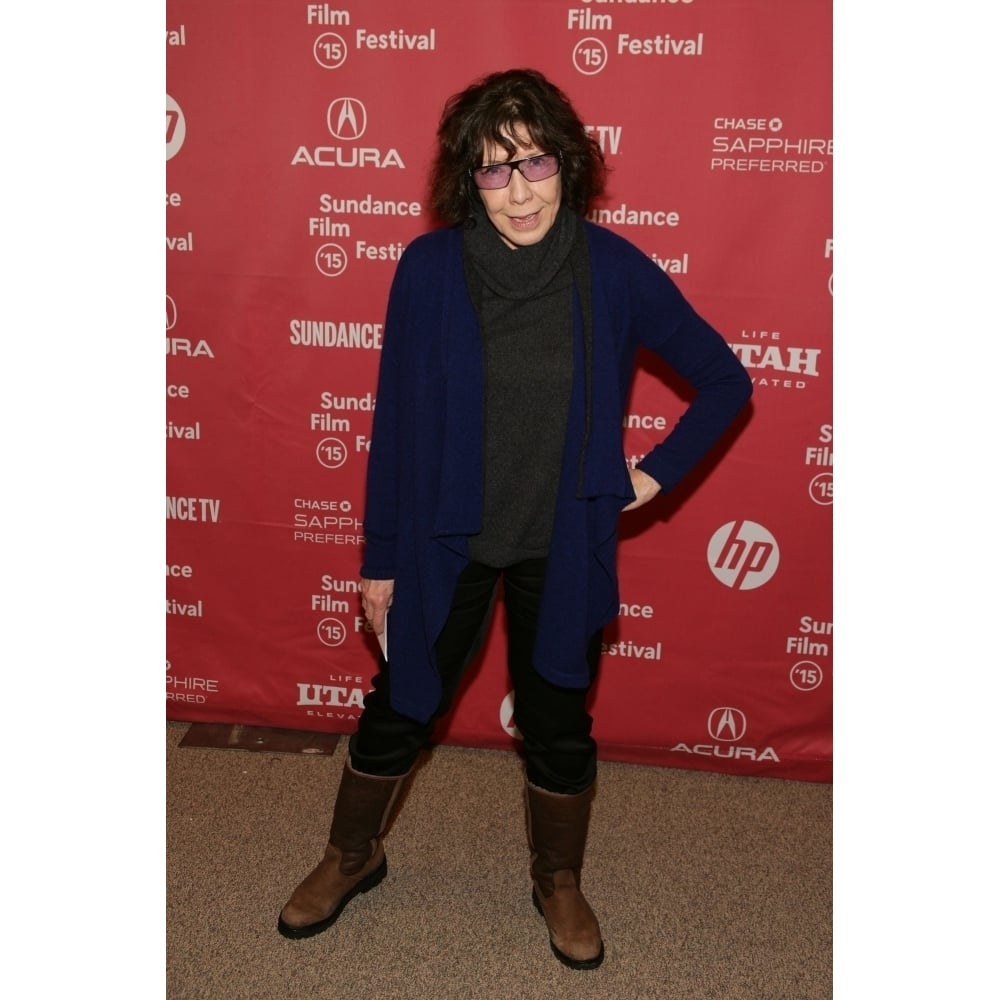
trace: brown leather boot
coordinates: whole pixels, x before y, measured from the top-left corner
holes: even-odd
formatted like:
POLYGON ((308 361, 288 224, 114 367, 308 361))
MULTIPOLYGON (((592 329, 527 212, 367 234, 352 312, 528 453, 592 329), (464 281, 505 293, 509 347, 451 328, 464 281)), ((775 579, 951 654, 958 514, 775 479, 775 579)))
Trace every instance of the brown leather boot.
POLYGON ((334 923, 347 903, 357 895, 377 886, 386 875, 387 866, 382 842, 392 806, 407 776, 393 777, 372 776, 356 771, 345 763, 334 811, 329 842, 321 861, 296 889, 279 916, 278 930, 284 937, 296 939, 310 937, 326 929, 334 923))
POLYGON ((544 918, 548 928, 551 948, 556 957, 570 968, 584 970, 597 968, 604 959, 604 947, 597 918, 580 890, 580 876, 588 827, 593 787, 575 795, 562 795, 546 791, 525 781, 525 794, 529 847, 532 853, 531 872, 534 887, 532 897, 535 906, 544 918))

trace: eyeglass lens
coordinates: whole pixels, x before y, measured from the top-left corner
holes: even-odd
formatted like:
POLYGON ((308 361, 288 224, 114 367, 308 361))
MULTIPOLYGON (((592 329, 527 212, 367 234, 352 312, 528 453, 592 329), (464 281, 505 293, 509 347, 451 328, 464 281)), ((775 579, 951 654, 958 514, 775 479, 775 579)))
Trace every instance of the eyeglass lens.
POLYGON ((538 181, 546 179, 558 172, 560 164, 558 154, 541 154, 519 160, 485 166, 474 169, 472 173, 477 186, 483 189, 497 189, 507 187, 515 166, 528 181, 538 181))

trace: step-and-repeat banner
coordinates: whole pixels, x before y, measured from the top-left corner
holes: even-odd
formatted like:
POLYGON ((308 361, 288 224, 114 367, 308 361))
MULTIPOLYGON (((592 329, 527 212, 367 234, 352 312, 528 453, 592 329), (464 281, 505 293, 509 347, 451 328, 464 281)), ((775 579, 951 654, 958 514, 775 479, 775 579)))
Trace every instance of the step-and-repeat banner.
MULTIPOLYGON (((429 226, 426 181, 444 99, 485 73, 518 66, 537 67, 568 94, 606 155, 611 171, 608 192, 589 217, 629 238, 674 279, 697 310, 721 331, 752 378, 756 392, 743 421, 685 485, 623 520, 620 617, 607 631, 593 709, 602 759, 817 781, 832 779, 832 0, 367 0, 320 4, 281 0, 168 0, 166 7, 166 508, 167 718, 351 733, 376 666, 376 642, 365 626, 358 595, 365 473, 388 288, 404 246, 429 226)), ((439 738, 448 744, 516 749, 501 614, 497 613, 474 675, 439 738)), ((653 358, 641 357, 623 431, 625 454, 634 462, 667 433, 686 404, 685 389, 653 358)))

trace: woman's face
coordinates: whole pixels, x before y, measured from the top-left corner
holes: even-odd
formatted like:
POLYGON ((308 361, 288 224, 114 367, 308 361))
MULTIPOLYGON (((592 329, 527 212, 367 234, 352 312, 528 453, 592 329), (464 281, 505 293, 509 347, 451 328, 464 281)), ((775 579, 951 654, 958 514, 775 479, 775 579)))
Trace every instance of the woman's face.
MULTIPOLYGON (((528 181, 518 168, 513 168, 507 187, 490 190, 479 189, 479 193, 491 222, 507 245, 513 249, 532 245, 541 241, 554 224, 561 202, 561 172, 539 181, 528 181)), ((485 143, 482 162, 483 166, 508 162, 555 151, 540 148, 532 144, 525 144, 525 137, 515 134, 511 136, 518 148, 511 157, 502 147, 485 143)))

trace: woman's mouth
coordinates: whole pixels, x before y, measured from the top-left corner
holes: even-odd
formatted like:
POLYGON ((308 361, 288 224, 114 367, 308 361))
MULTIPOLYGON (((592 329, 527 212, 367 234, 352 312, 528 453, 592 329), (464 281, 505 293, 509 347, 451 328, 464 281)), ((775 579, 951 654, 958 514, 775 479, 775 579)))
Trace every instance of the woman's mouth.
POLYGON ((535 224, 539 217, 539 213, 537 212, 523 217, 510 217, 511 224, 516 228, 529 228, 535 224))

